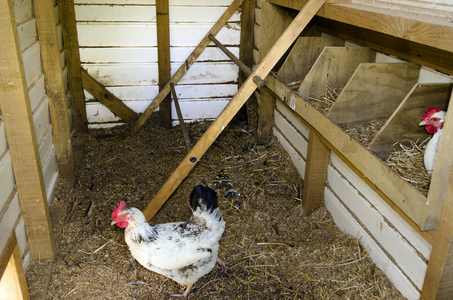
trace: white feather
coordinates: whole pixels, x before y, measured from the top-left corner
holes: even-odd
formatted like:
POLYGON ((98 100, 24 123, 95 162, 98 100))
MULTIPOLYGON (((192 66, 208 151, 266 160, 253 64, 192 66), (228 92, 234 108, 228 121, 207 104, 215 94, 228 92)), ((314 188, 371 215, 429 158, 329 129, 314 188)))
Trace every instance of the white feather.
POLYGON ((439 128, 429 141, 425 149, 424 158, 424 164, 428 174, 432 175, 439 146, 442 134, 442 130, 443 129, 439 128))

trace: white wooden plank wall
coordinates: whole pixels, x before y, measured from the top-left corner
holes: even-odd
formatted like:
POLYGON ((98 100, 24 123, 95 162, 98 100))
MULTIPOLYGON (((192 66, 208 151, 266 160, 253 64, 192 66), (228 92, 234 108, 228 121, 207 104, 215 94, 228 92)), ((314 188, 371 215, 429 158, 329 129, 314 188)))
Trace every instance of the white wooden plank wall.
MULTIPOLYGON (((52 130, 50 119, 47 96, 45 92, 45 80, 42 68, 40 50, 32 0, 14 1, 14 9, 18 32, 19 42, 23 60, 26 83, 28 87, 30 103, 33 114, 33 119, 43 173, 47 196, 49 203, 57 180, 57 171, 55 149, 52 138, 52 130)), ((7 143, 3 120, 0 116, 0 228, 14 228, 20 251, 22 256, 24 268, 27 269, 31 256, 26 246, 27 240, 23 216, 20 208, 20 204, 16 187, 11 158, 7 143)), ((57 31, 61 34, 61 25, 57 22, 57 31)), ((58 7, 55 7, 54 15, 58 16, 58 7)), ((59 58, 64 62, 63 51, 59 58)), ((62 39, 60 39, 60 47, 62 50, 62 39)))
MULTIPOLYGON (((114 94, 136 112, 142 113, 159 92, 158 78, 156 20, 155 1, 133 0, 76 0, 75 4, 81 60, 83 65, 93 77, 103 84, 114 94)), ((238 69, 212 42, 176 86, 176 90, 184 118, 188 122, 204 119, 214 119, 226 105, 237 90, 238 69)), ((193 1, 169 0, 171 73, 176 71, 230 4, 233 0, 199 0, 193 1)), ((123 122, 86 92, 87 102, 87 115, 90 128, 112 126, 123 122)), ((239 52, 240 32, 240 15, 238 11, 216 37, 237 56, 239 52)), ((178 123, 174 106, 172 103, 172 116, 174 125, 178 123)))

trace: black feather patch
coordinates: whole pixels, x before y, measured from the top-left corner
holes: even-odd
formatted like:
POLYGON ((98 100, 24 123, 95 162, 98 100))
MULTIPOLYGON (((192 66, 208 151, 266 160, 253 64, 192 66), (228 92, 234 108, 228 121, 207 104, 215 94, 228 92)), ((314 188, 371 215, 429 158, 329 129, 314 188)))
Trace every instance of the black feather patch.
POLYGON ((191 208, 195 211, 199 206, 203 210, 210 212, 213 212, 218 206, 217 196, 216 192, 212 189, 208 187, 201 185, 197 185, 193 190, 190 196, 190 202, 191 208))

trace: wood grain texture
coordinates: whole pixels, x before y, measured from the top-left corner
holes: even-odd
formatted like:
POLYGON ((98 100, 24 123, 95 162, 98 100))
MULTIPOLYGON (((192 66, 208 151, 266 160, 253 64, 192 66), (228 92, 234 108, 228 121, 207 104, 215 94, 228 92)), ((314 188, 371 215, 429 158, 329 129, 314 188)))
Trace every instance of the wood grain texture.
POLYGON ((308 73, 319 56, 325 47, 332 46, 344 47, 345 41, 341 39, 333 37, 300 37, 296 42, 282 66, 277 73, 283 82, 288 83, 303 80, 308 73))
POLYGON ((1 0, 0 5, 0 36, 2 36, 2 43, 0 43, 0 83, 0 104, 13 166, 21 207, 23 213, 31 255, 33 259, 52 259, 55 254, 55 247, 41 165, 38 149, 29 97, 18 39, 17 28, 15 21, 12 0, 1 0))
POLYGON ((358 67, 338 97, 328 113, 328 117, 337 124, 342 124, 355 122, 368 121, 379 118, 389 118, 406 96, 407 94, 417 82, 421 68, 417 65, 409 63, 362 63, 358 67))
POLYGON ((248 98, 255 90, 257 86, 253 81, 253 77, 257 75, 263 79, 267 76, 275 64, 289 48, 319 9, 324 4, 324 0, 310 0, 284 32, 239 90, 222 112, 203 135, 161 188, 150 203, 143 212, 147 220, 151 219, 179 185, 202 156, 219 135, 248 98))
POLYGON ((211 34, 214 36, 219 32, 229 19, 237 10, 244 0, 234 0, 232 4, 228 7, 224 13, 208 32, 202 40, 185 61, 175 73, 167 84, 164 86, 156 97, 143 113, 132 127, 130 131, 132 135, 138 132, 151 115, 170 92, 170 82, 173 82, 175 84, 182 78, 187 71, 201 54, 211 41, 208 36, 211 34))
POLYGON ((129 124, 134 124, 138 118, 137 114, 114 95, 109 91, 101 84, 92 77, 85 69, 81 68, 83 87, 91 94, 100 102, 107 107, 116 115, 124 121, 129 124))
POLYGON ((34 8, 41 52, 41 57, 43 69, 45 77, 46 91, 49 101, 49 107, 52 125, 53 136, 57 157, 59 174, 65 178, 75 178, 75 171, 71 133, 70 120, 66 98, 66 93, 60 59, 54 59, 60 55, 60 46, 55 25, 57 23, 54 17, 54 0, 34 0, 34 8))
MULTIPOLYGON (((156 0, 156 18, 157 36, 158 58, 158 68, 159 88, 162 89, 171 77, 170 56, 170 36, 169 13, 169 0, 156 0)), ((170 95, 168 95, 162 102, 159 107, 160 124, 166 128, 171 128, 172 123, 171 106, 171 99, 170 95)))
POLYGON ((343 89, 357 68, 361 63, 367 63, 374 62, 376 53, 369 48, 363 47, 325 47, 302 83, 297 92, 302 98, 308 99, 308 97, 318 97, 326 94, 326 85, 337 91, 343 89))
POLYGON ((60 3, 60 17, 63 29, 62 32, 63 35, 66 63, 68 67, 68 77, 69 91, 72 100, 71 104, 74 109, 74 123, 73 125, 75 130, 82 132, 87 131, 87 120, 84 95, 82 84, 82 80, 80 66, 80 58, 78 36, 78 31, 76 23, 74 4, 74 0, 62 0, 60 3))
POLYGON ((304 214, 310 214, 324 204, 324 193, 327 177, 327 169, 329 162, 329 157, 330 151, 311 130, 309 137, 304 181, 302 203, 304 210, 304 214))

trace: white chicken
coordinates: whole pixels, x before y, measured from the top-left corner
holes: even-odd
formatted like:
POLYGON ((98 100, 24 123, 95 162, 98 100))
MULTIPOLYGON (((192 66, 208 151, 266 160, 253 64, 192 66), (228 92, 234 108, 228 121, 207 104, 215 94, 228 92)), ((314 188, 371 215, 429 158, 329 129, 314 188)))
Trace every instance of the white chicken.
POLYGON ((442 131, 446 116, 446 112, 439 108, 428 108, 422 118, 422 120, 419 126, 425 126, 425 130, 430 133, 434 133, 434 134, 426 146, 424 156, 424 162, 425 168, 428 174, 432 175, 437 154, 442 134, 442 131))
POLYGON ((224 231, 225 223, 219 210, 216 191, 198 184, 193 190, 190 196, 190 204, 193 215, 188 221, 184 222, 162 224, 153 226, 147 222, 142 212, 136 208, 125 208, 125 202, 121 201, 112 213, 112 225, 116 224, 120 227, 125 228, 125 240, 130 250, 131 254, 143 267, 172 279, 182 285, 188 286, 183 294, 170 294, 172 297, 187 298, 193 285, 198 279, 211 271, 217 262, 221 265, 222 271, 225 272, 225 262, 218 258, 219 241, 224 231))

